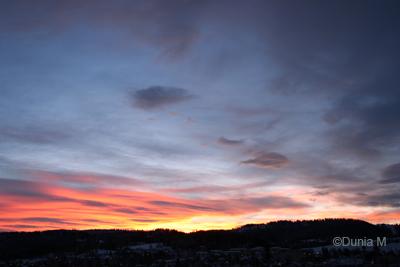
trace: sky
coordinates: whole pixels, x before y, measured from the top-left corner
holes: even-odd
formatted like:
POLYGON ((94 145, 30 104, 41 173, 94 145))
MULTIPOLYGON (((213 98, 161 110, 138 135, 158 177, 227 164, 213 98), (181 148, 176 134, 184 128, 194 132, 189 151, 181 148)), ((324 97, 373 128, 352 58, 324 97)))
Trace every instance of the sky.
POLYGON ((227 229, 250 223, 264 223, 270 221, 342 217, 360 219, 375 223, 400 223, 400 5, 398 1, 372 1, 178 0, 114 1, 68 0, 10 1, 0 1, 0 231, 29 231, 51 229, 141 229, 172 228, 187 232, 205 229, 227 229))

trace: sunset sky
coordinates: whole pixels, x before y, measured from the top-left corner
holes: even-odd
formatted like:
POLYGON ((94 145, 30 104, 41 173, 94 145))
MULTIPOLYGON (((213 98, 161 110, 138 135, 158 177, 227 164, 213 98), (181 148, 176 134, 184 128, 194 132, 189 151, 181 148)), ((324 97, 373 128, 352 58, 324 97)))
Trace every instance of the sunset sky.
POLYGON ((283 219, 310 219, 330 217, 351 217, 377 223, 400 223, 400 1, 359 1, 169 0, 149 1, 57 0, 19 1, 0 1, 0 231, 28 231, 48 229, 71 229, 112 228, 135 229, 172 228, 184 231, 230 228, 249 223, 261 223, 283 219))

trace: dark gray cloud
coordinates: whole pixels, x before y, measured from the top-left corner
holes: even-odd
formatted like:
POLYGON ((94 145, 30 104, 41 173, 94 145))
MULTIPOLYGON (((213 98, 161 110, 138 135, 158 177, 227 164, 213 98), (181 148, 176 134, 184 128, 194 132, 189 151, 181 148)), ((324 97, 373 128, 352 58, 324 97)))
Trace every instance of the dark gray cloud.
POLYGON ((229 139, 224 137, 220 137, 218 140, 218 143, 224 145, 231 146, 235 146, 244 144, 245 141, 243 140, 239 140, 229 139))
POLYGON ((398 143, 400 139, 400 125, 397 120, 400 116, 400 91, 398 87, 399 81, 393 77, 387 79, 391 80, 392 85, 388 85, 386 81, 377 82, 373 88, 358 92, 350 93, 341 99, 339 103, 325 115, 325 119, 333 126, 330 136, 334 143, 339 148, 346 152, 352 152, 361 156, 379 156, 385 147, 390 147, 394 144, 398 143))
POLYGON ((382 174, 383 180, 380 181, 383 183, 400 183, 400 163, 396 163, 398 164, 393 164, 388 166, 383 170, 382 174))
POLYGON ((284 180, 288 179, 290 183, 295 183, 306 184, 318 189, 323 189, 323 191, 329 190, 336 191, 338 185, 349 187, 357 186, 359 189, 361 185, 368 184, 368 181, 373 181, 374 176, 370 174, 369 165, 350 164, 346 165, 338 164, 334 161, 327 160, 327 158, 322 156, 313 156, 309 154, 299 153, 301 154, 294 154, 290 157, 293 157, 290 167, 291 167, 292 175, 287 176, 284 180))
MULTIPOLYGON (((400 79, 397 71, 400 67, 399 37, 400 19, 398 15, 400 4, 396 1, 354 1, 350 2, 332 1, 327 2, 311 1, 306 4, 295 3, 291 1, 255 1, 247 4, 240 1, 228 5, 212 5, 218 10, 224 10, 223 15, 218 12, 215 20, 222 20, 232 27, 246 27, 254 29, 258 38, 264 42, 265 52, 275 71, 271 78, 266 81, 267 92, 285 96, 316 97, 316 106, 321 105, 320 113, 329 128, 325 137, 332 150, 362 157, 380 156, 384 149, 400 142, 400 124, 398 120, 400 113, 400 79)), ((299 105, 292 100, 288 100, 283 106, 289 106, 296 110, 299 105)))
POLYGON ((312 1, 305 5, 291 1, 269 1, 258 5, 259 12, 267 12, 264 16, 250 8, 247 15, 252 14, 260 19, 250 20, 258 26, 260 37, 264 37, 268 54, 276 65, 278 74, 267 83, 268 91, 288 95, 296 94, 328 97, 330 103, 325 107, 329 110, 322 116, 330 127, 326 137, 334 150, 363 157, 379 156, 384 149, 398 143, 400 136, 400 124, 398 120, 400 113, 400 79, 397 73, 400 66, 399 37, 400 19, 397 14, 400 9, 399 3, 395 1, 358 1, 348 2, 332 1, 328 2, 312 1))
POLYGON ((396 192, 394 193, 389 193, 380 195, 372 196, 369 197, 368 200, 367 204, 371 206, 383 206, 396 207, 400 207, 400 193, 396 192))
POLYGON ((241 162, 240 163, 253 165, 261 168, 265 168, 269 169, 280 168, 287 164, 289 161, 287 157, 281 154, 273 152, 259 152, 255 157, 241 162))
POLYGON ((374 193, 370 194, 366 193, 361 193, 357 195, 348 198, 350 199, 352 204, 355 204, 361 206, 383 207, 392 207, 396 208, 400 207, 400 194, 398 191, 394 192, 390 192, 374 193))
POLYGON ((333 195, 338 203, 348 204, 365 207, 400 207, 400 196, 399 189, 397 185, 390 184, 386 185, 379 181, 374 181, 368 180, 356 182, 348 184, 342 183, 338 183, 319 188, 314 194, 322 196, 330 194, 333 195))
POLYGON ((194 97, 186 90, 181 88, 159 86, 152 86, 147 88, 135 91, 136 92, 131 93, 132 101, 133 105, 140 108, 147 110, 155 109, 166 106, 182 102, 190 99, 194 97))

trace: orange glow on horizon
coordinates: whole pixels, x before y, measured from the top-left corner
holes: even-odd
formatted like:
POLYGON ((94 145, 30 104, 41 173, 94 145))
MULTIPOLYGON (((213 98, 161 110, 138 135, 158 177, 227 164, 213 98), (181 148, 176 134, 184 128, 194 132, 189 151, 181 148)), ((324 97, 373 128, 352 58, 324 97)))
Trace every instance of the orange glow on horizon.
POLYGON ((245 197, 206 198, 196 199, 173 196, 166 193, 147 192, 130 189, 113 188, 105 186, 99 178, 79 175, 67 178, 75 182, 81 182, 96 186, 82 187, 63 183, 62 177, 52 177, 48 175, 38 181, 9 181, 9 191, 5 191, 0 197, 1 201, 0 209, 1 213, 0 224, 0 231, 30 231, 56 229, 133 229, 147 230, 159 228, 168 228, 188 232, 197 230, 218 229, 231 229, 247 223, 263 223, 279 220, 317 219, 331 217, 342 217, 363 219, 372 222, 395 222, 400 215, 398 211, 377 209, 372 211, 361 208, 355 209, 351 206, 334 206, 334 199, 328 199, 323 203, 330 203, 330 207, 319 205, 317 200, 309 201, 310 195, 305 188, 286 188, 265 194, 255 194, 245 197), (286 198, 287 192, 296 195, 296 199, 286 198))

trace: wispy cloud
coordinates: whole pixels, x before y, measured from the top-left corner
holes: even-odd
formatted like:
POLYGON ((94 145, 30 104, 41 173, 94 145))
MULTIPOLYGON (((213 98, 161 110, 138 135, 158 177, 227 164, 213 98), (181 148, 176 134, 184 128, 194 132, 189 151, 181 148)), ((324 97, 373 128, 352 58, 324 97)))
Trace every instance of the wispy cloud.
POLYGON ((123 0, 96 0, 22 1, 0 1, 1 60, 0 65, 1 94, 0 101, 0 214, 4 217, 0 229, 49 229, 72 226, 78 229, 90 227, 178 227, 193 230, 199 217, 211 227, 214 218, 230 226, 258 217, 259 221, 284 217, 319 218, 337 211, 345 217, 394 219, 399 213, 400 96, 398 71, 400 67, 400 28, 399 3, 395 1, 366 2, 314 1, 307 2, 251 0, 247 1, 123 0))
POLYGON ((93 27, 101 27, 106 26, 122 30, 124 34, 124 41, 133 43, 137 40, 161 48, 161 56, 175 59, 186 53, 197 39, 198 35, 198 28, 195 20, 206 3, 196 2, 168 1, 168 5, 162 1, 141 2, 137 1, 126 2, 122 1, 116 1, 111 4, 107 1, 66 1, 62 0, 55 4, 48 1, 38 4, 27 1, 23 3, 3 3, 1 12, 2 22, 1 27, 2 31, 20 32, 24 33, 41 31, 50 36, 57 35, 79 26, 78 20, 93 27), (25 19, 18 19, 13 14, 18 14, 25 19))
POLYGON ((92 188, 107 187, 111 186, 116 187, 139 187, 144 185, 146 183, 141 180, 133 178, 123 177, 114 175, 100 174, 96 173, 74 172, 55 172, 35 170, 28 171, 31 176, 35 177, 37 181, 40 181, 48 183, 60 184, 64 186, 76 187, 85 188, 92 188))
POLYGON ((277 209, 288 210, 309 208, 308 204, 284 196, 262 195, 249 197, 208 199, 204 198, 198 199, 180 198, 164 194, 123 189, 117 189, 105 187, 88 190, 81 188, 68 187, 64 185, 40 182, 24 181, 17 181, 1 179, 0 184, 1 199, 5 206, 0 206, 0 210, 3 216, 0 222, 0 228, 10 228, 10 223, 33 225, 25 229, 47 229, 51 227, 65 228, 72 227, 77 228, 98 227, 134 227, 131 222, 136 221, 143 223, 147 220, 150 226, 159 222, 177 221, 198 216, 223 216, 227 214, 236 215, 251 213, 267 209, 277 209))
POLYGON ((383 180, 380 181, 383 183, 400 183, 400 163, 396 163, 398 164, 393 164, 388 166, 383 170, 382 174, 383 180))
POLYGON ((241 162, 241 163, 246 164, 253 165, 257 167, 263 168, 270 169, 280 168, 288 164, 289 160, 287 157, 281 154, 274 152, 258 152, 255 157, 241 162))
POLYGON ((132 101, 133 105, 140 108, 147 110, 151 110, 170 105, 175 104, 194 98, 187 90, 180 88, 160 86, 153 86, 143 89, 141 89, 131 93, 132 101))
POLYGON ((243 144, 244 144, 245 141, 244 140, 240 140, 230 139, 224 137, 221 137, 218 139, 218 143, 223 145, 232 146, 237 146, 243 144))
POLYGON ((44 128, 39 126, 22 126, 16 127, 8 126, 0 127, 0 136, 1 142, 8 142, 12 141, 21 143, 25 143, 42 144, 40 145, 56 143, 68 140, 72 137, 71 133, 66 131, 62 131, 54 128, 52 130, 48 125, 44 128))

